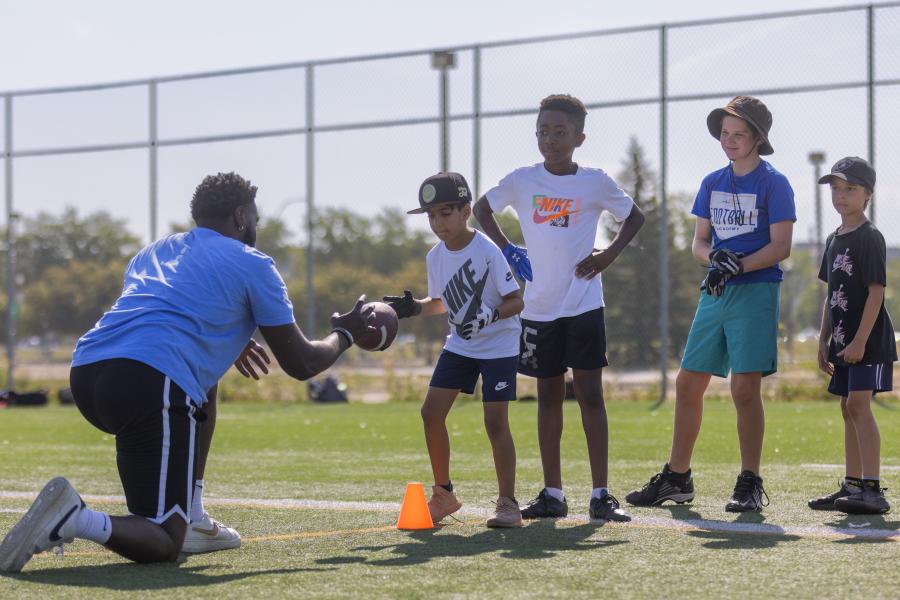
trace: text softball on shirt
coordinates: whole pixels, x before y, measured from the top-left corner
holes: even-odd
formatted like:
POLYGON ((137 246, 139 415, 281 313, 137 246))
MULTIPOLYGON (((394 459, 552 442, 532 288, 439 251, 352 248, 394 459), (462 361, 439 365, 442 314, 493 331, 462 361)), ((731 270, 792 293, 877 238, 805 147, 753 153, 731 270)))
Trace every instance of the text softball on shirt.
POLYGON ((517 316, 499 320, 489 325, 470 340, 461 338, 458 331, 464 324, 474 319, 483 306, 494 309, 503 301, 503 297, 519 289, 518 283, 514 278, 500 249, 481 232, 476 231, 472 241, 464 248, 458 251, 450 251, 442 241, 433 247, 426 257, 429 297, 440 298, 447 311, 450 330, 444 348, 451 352, 472 358, 504 358, 518 355, 520 324, 517 316))

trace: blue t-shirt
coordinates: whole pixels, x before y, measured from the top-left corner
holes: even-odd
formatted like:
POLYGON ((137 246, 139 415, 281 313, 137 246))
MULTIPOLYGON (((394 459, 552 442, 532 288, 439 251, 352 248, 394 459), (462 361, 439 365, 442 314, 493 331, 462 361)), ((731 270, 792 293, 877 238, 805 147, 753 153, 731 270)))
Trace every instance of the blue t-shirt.
MULTIPOLYGON (((789 220, 796 221, 796 215, 793 191, 786 177, 772 167, 768 162, 762 160, 754 170, 744 176, 735 176, 731 165, 710 174, 704 178, 696 197, 691 214, 710 220, 712 228, 712 246, 714 250, 724 248, 747 255, 754 253, 771 242, 769 228, 771 224, 789 220)), ((778 264, 767 268, 740 275, 729 280, 728 285, 763 282, 780 282, 784 276, 778 264)))
POLYGON ((73 355, 72 367, 115 358, 125 358, 143 362, 168 376, 199 406, 206 402, 206 392, 214 386, 240 354, 257 326, 275 326, 294 323, 293 309, 283 280, 270 257, 238 241, 205 228, 163 238, 142 249, 130 262, 125 272, 123 292, 112 308, 102 316, 95 326, 78 340, 73 355))

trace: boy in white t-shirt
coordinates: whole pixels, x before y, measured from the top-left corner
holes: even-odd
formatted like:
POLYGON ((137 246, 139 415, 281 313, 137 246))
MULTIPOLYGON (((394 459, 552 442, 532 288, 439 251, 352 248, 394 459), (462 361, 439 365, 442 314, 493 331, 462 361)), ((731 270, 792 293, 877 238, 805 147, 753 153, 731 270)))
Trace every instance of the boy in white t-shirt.
POLYGON ((499 487, 495 515, 486 521, 487 527, 522 527, 522 521, 518 503, 515 499, 515 448, 508 422, 508 402, 516 399, 516 385, 520 324, 517 316, 523 307, 521 292, 499 248, 484 235, 467 226, 471 211, 471 192, 465 179, 457 173, 443 172, 426 179, 419 188, 419 207, 408 214, 427 213, 431 229, 441 241, 426 256, 429 297, 416 300, 407 289, 402 296, 385 296, 400 318, 449 313, 450 332, 434 371, 422 409, 426 441, 435 481, 428 505, 433 521, 438 522, 463 506, 454 493, 449 471, 450 449, 446 418, 459 391, 472 394, 477 380, 481 375, 485 428, 491 443, 499 487))
POLYGON ((589 510, 592 520, 630 521, 608 489, 608 425, 602 390, 602 368, 607 365, 601 272, 610 265, 642 226, 645 217, 629 196, 602 170, 582 167, 572 161, 573 152, 585 142, 584 125, 586 110, 581 100, 568 95, 553 95, 542 100, 538 116, 536 136, 544 162, 512 171, 475 204, 475 215, 485 232, 501 249, 519 277, 527 280, 518 372, 538 378, 538 432, 545 487, 522 513, 523 518, 565 517, 569 511, 562 489, 560 445, 563 424, 564 374, 572 367, 576 399, 579 404, 587 442, 593 487, 589 510), (510 205, 517 213, 529 252, 510 244, 492 214, 510 205), (601 212, 608 210, 617 221, 625 221, 606 250, 593 249, 601 212))

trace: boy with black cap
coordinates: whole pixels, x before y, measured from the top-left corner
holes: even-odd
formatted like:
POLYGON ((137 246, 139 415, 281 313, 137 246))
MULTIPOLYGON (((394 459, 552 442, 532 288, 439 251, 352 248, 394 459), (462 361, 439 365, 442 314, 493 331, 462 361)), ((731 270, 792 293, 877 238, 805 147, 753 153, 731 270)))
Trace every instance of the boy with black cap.
POLYGON ((450 450, 446 418, 459 391, 472 394, 477 380, 481 375, 485 430, 491 442, 499 489, 495 515, 486 521, 487 527, 522 527, 522 520, 515 496, 515 449, 508 422, 508 402, 516 399, 516 374, 520 324, 517 316, 524 306, 520 290, 499 248, 483 234, 470 228, 467 223, 471 213, 471 192, 465 179, 457 173, 443 172, 427 178, 419 188, 419 207, 407 214, 427 213, 432 230, 441 241, 427 254, 428 297, 416 300, 408 289, 403 296, 384 296, 400 318, 449 313, 450 333, 436 365, 422 409, 426 441, 435 481, 428 505, 433 521, 438 522, 463 506, 455 495, 449 472, 450 450))
POLYGON ((736 96, 723 108, 713 110, 707 117, 708 132, 719 141, 730 164, 704 177, 691 212, 697 217, 692 248, 693 257, 708 268, 676 381, 676 401, 672 447, 668 464, 641 489, 627 494, 626 501, 635 506, 659 506, 668 499, 681 504, 695 498, 690 466, 694 446, 700 430, 704 394, 712 375, 726 377, 731 370, 731 391, 736 410, 742 468, 725 510, 731 512, 760 511, 765 494, 759 473, 765 425, 760 379, 777 371, 777 341, 781 271, 777 263, 789 257, 795 210, 793 192, 787 178, 759 156, 774 153, 768 138, 773 116, 763 102, 754 97, 736 96))
POLYGON ((833 204, 842 221, 841 227, 828 236, 818 278, 828 284, 828 293, 823 309, 818 356, 819 368, 832 377, 827 391, 840 397, 844 426, 846 475, 838 492, 809 501, 809 507, 818 510, 835 510, 856 514, 882 514, 891 509, 879 481, 880 449, 880 432, 871 407, 872 395, 892 389, 892 363, 897 360, 893 325, 884 305, 886 281, 886 248, 883 236, 867 218, 865 212, 874 189, 876 173, 866 160, 858 157, 846 157, 835 163, 830 173, 819 180, 819 184, 830 184, 833 204))

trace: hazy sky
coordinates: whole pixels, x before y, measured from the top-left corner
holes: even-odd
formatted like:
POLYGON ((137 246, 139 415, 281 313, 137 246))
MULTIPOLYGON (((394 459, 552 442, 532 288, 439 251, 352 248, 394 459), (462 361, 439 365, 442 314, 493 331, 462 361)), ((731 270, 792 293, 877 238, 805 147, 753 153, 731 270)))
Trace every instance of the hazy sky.
POLYGON ((658 23, 854 4, 845 0, 757 0, 745 3, 657 0, 626 2, 572 0, 556 3, 532 0, 457 0, 442 2, 423 0, 365 0, 317 1, 156 0, 149 2, 114 0, 0 0, 0 91, 137 78, 265 64, 360 55, 658 23))
MULTIPOLYGON (((225 0, 130 2, 106 0, 0 0, 0 92, 144 78, 230 68, 443 47, 537 36, 848 4, 840 0, 762 0, 740 4, 661 0, 616 3, 580 0, 557 3, 516 0, 286 2, 225 0)), ((673 30, 670 37, 670 93, 686 94, 865 79, 864 12, 849 15, 673 30), (744 47, 759 53, 753 65, 734 60, 744 47)), ((595 102, 657 95, 657 32, 484 51, 483 110, 532 109, 545 94, 566 91, 595 102)), ((316 206, 346 206, 357 210, 414 204, 419 180, 438 170, 437 126, 425 125, 316 135, 316 206)), ((261 213, 282 216, 296 232, 303 221, 305 151, 303 135, 258 140, 161 148, 159 155, 159 234, 166 233, 169 223, 188 221, 187 200, 199 179, 208 172, 237 170, 259 184, 261 213)), ((127 220, 130 230, 148 238, 148 153, 144 149, 15 160, 14 182, 15 210, 29 215, 75 205, 87 212, 103 208, 127 220)), ((161 139, 304 126, 303 71, 282 71, 260 75, 160 85, 159 132, 161 139)), ((845 154, 865 155, 865 91, 857 89, 819 94, 766 98, 775 115, 773 163, 793 181, 801 214, 794 238, 809 238, 814 190, 807 152, 826 150, 826 167, 845 154)), ((147 139, 147 89, 133 87, 101 92, 17 98, 14 105, 14 148, 21 149, 142 141, 147 139)), ((316 122, 320 124, 436 116, 437 79, 424 57, 316 69, 316 122)), ((720 149, 705 131, 705 114, 728 99, 671 104, 669 191, 692 195, 704 174, 724 164, 720 149)), ((631 136, 645 146, 652 168, 658 163, 658 113, 655 105, 591 111, 588 121, 588 141, 575 159, 617 173, 631 136)), ((511 169, 539 161, 533 138, 533 116, 484 120, 481 193, 511 169)), ((888 108, 900 106, 900 85, 879 91, 878 182, 900 190, 900 116, 888 108)), ((879 77, 900 79, 900 10, 890 10, 877 33, 879 77)), ((451 80, 451 112, 471 112, 472 53, 461 53, 451 80)), ((472 175, 471 123, 458 121, 451 128, 451 169, 472 175)), ((900 198, 895 195, 882 214, 900 242, 900 198)), ((825 202, 826 232, 837 219, 825 202)))

